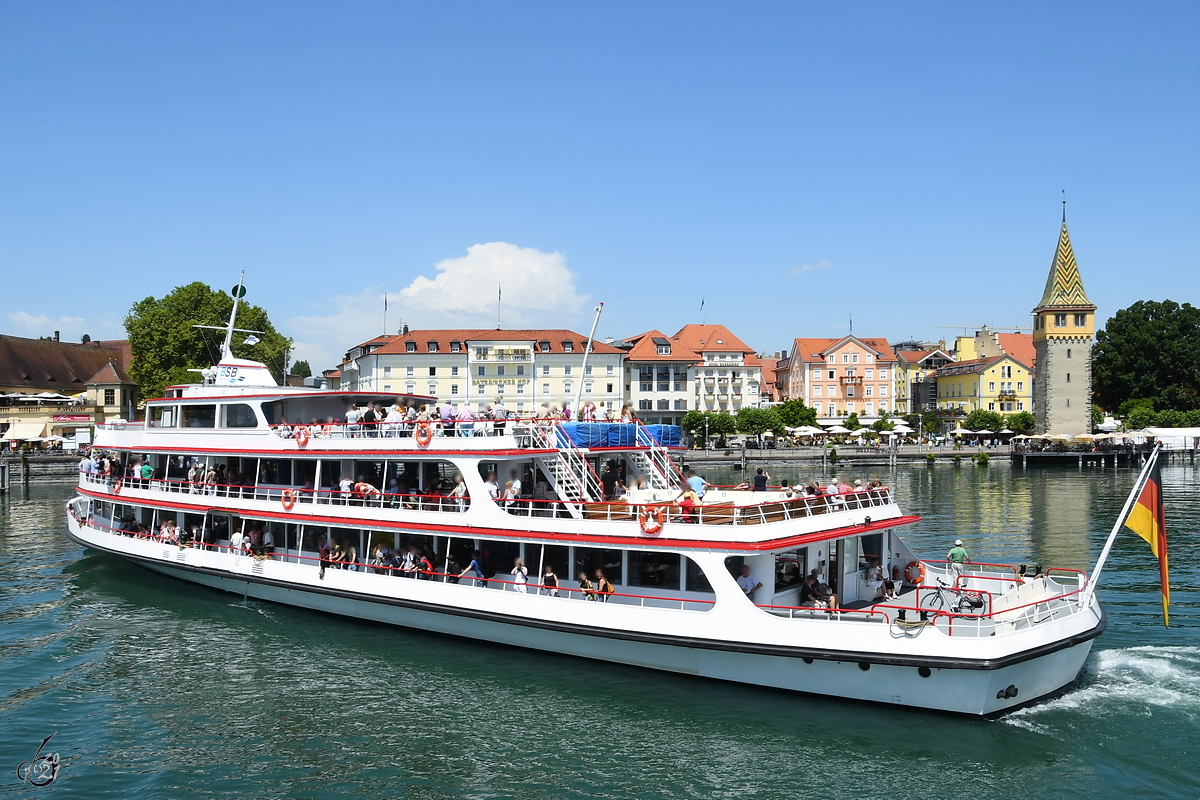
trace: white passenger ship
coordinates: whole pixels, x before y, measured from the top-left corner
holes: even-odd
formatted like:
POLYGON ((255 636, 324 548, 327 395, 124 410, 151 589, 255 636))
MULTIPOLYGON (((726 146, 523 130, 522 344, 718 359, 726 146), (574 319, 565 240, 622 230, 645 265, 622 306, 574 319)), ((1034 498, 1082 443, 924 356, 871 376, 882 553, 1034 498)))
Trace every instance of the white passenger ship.
POLYGON ((946 562, 920 559, 902 542, 898 530, 918 518, 904 515, 886 487, 831 497, 798 498, 787 492, 709 490, 693 512, 674 503, 681 480, 669 446, 676 429, 622 423, 570 424, 549 420, 476 421, 470 431, 427 424, 295 423, 342 417, 349 405, 434 402, 428 398, 279 386, 263 364, 231 357, 227 337, 223 360, 197 384, 173 387, 147 405, 144 421, 105 425, 96 434, 95 448, 147 471, 108 476, 84 472, 67 512, 70 537, 82 545, 132 560, 159 572, 240 595, 427 631, 761 686, 974 715, 996 716, 1068 688, 1107 621, 1082 572, 1058 569, 1032 576, 1010 566, 971 564, 959 577, 946 562), (436 554, 432 569, 406 570, 367 564, 376 546, 436 554), (838 594, 837 608, 801 607, 802 577, 815 568, 838 594), (647 484, 604 502, 600 474, 606 466, 647 484), (319 548, 324 540, 358 551, 357 569, 322 562, 319 548), (485 479, 492 473, 502 486, 515 473, 525 490, 516 501, 493 500, 485 479), (615 587, 611 595, 581 591, 575 577, 600 569, 615 587), (460 576, 476 550, 497 572, 484 583, 460 576), (735 581, 743 564, 762 586, 749 597, 735 581), (162 541, 158 531, 170 519, 186 534, 180 543, 162 541), (894 577, 899 599, 881 599, 879 576, 894 577), (509 572, 517 557, 529 567, 527 584, 509 572), (468 490, 460 500, 446 491, 458 474, 468 490), (540 583, 547 564, 558 577, 556 591, 540 583), (532 499, 529 490, 542 481, 548 499, 532 499), (347 493, 338 487, 344 476, 362 485, 347 493), (255 530, 257 551, 237 544, 255 530), (233 479, 211 480, 217 464, 233 479), (207 478, 188 480, 194 463, 207 478), (273 548, 256 538, 271 533, 273 548))

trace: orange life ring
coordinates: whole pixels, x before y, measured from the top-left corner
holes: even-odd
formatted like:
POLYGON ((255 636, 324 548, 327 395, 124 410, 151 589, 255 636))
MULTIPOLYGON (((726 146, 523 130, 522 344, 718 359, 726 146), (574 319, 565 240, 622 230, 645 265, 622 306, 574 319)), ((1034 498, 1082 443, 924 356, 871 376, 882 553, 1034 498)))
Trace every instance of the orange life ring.
POLYGON ((648 535, 656 535, 662 531, 664 524, 666 514, 663 506, 642 506, 638 512, 638 519, 642 532, 648 535))
POLYGON ((923 585, 926 574, 926 568, 923 562, 917 561, 909 563, 905 569, 905 576, 910 584, 919 585, 923 585), (914 576, 914 568, 917 570, 915 578, 914 576))
POLYGON ((288 511, 292 510, 295 504, 295 493, 290 489, 285 489, 281 498, 281 503, 284 509, 288 511))
POLYGON ((433 438, 433 431, 430 422, 426 421, 421 421, 417 423, 414 433, 414 438, 419 446, 424 447, 429 445, 433 438))
POLYGON ((122 487, 122 479, 118 478, 114 482, 111 487, 111 494, 120 494, 122 487))
POLYGON ((295 439, 299 447, 306 447, 309 442, 309 432, 307 426, 298 426, 295 431, 295 439))

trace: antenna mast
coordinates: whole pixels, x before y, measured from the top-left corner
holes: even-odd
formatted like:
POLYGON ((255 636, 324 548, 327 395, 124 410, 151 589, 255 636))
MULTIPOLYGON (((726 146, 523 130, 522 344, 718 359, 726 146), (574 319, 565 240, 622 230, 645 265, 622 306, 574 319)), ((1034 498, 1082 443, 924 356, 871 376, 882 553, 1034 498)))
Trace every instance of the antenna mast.
POLYGON ((231 359, 232 355, 231 347, 237 310, 241 298, 245 296, 244 279, 245 270, 242 270, 237 287, 233 291, 234 304, 226 330, 226 334, 222 349, 222 360, 231 359))

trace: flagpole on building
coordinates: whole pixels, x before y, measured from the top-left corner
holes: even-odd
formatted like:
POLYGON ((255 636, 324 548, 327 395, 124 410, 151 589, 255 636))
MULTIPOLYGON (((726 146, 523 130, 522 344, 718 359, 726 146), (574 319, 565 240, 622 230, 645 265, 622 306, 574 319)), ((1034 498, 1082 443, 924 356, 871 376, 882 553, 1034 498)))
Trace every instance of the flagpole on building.
POLYGON ((383 334, 387 336, 387 316, 388 306, 387 293, 384 294, 383 310, 384 314, 383 315, 383 334))
POLYGON ((1117 535, 1128 518, 1131 510, 1141 492, 1157 461, 1162 443, 1156 443, 1155 447, 1145 465, 1126 501, 1124 506, 1113 527, 1088 581, 1087 585, 1081 597, 1081 605, 1086 605, 1094 594, 1104 565, 1111 551, 1117 535))

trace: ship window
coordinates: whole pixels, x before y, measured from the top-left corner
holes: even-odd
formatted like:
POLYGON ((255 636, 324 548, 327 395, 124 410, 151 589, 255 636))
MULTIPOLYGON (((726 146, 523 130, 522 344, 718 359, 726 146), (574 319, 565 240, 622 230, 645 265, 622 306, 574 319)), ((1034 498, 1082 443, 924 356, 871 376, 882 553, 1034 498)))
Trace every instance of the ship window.
POLYGON ((254 428, 258 426, 258 422, 252 406, 248 404, 231 404, 223 406, 224 416, 224 422, 223 427, 232 428, 254 428))
POLYGON ((614 585, 622 585, 622 571, 623 551, 618 549, 581 548, 577 547, 574 550, 574 563, 570 579, 575 580, 581 572, 586 573, 588 577, 594 581, 596 569, 603 569, 605 577, 614 585))
POLYGON ((182 413, 183 427, 214 428, 216 421, 216 404, 212 405, 188 405, 182 406, 182 413))
MULTIPOLYGON (((685 567, 684 574, 685 582, 684 587, 685 591, 709 593, 713 592, 711 585, 700 566, 691 559, 685 558, 685 567)), ((697 604, 696 608, 702 609, 706 607, 697 604)))
POLYGON ((530 583, 541 583, 546 564, 551 566, 561 581, 573 580, 577 576, 567 574, 567 568, 570 563, 569 548, 565 546, 525 543, 525 564, 529 571, 529 577, 530 583))
POLYGON ((635 551, 629 551, 629 586, 635 586, 676 591, 680 590, 680 559, 679 554, 659 551, 635 551))
POLYGON ((162 406, 156 405, 150 407, 150 427, 155 428, 167 428, 174 427, 177 418, 176 407, 172 406, 162 406))
POLYGON ((777 554, 775 562, 775 593, 797 587, 802 583, 807 572, 806 555, 806 549, 795 552, 786 552, 777 554))
POLYGON ((278 486, 292 486, 292 461, 285 459, 265 459, 260 462, 258 481, 259 485, 278 486))

